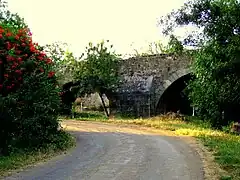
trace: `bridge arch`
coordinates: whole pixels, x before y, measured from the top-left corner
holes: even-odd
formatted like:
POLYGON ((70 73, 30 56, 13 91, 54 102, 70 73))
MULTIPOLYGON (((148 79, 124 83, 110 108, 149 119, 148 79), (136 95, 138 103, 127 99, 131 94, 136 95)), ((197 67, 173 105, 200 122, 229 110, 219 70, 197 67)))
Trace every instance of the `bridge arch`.
POLYGON ((192 107, 190 106, 190 102, 187 96, 184 92, 184 90, 187 86, 187 82, 193 77, 192 72, 190 69, 181 69, 171 73, 162 83, 160 89, 159 97, 156 104, 156 108, 155 113, 158 114, 166 113, 172 111, 170 112, 175 112, 179 111, 184 114, 191 115, 192 113, 192 107))

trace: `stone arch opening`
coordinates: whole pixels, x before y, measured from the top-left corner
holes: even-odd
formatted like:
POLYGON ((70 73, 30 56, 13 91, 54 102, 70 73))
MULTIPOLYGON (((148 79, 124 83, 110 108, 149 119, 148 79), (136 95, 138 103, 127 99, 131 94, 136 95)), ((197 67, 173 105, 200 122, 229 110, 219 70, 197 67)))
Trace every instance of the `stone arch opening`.
POLYGON ((102 99, 97 92, 93 92, 89 94, 79 94, 79 90, 80 86, 79 82, 69 82, 64 84, 63 84, 61 88, 62 89, 61 102, 62 100, 61 107, 61 114, 64 115, 71 115, 72 113, 72 109, 74 102, 75 104, 76 105, 82 107, 79 109, 83 110, 100 111, 104 111, 103 102, 104 100, 104 104, 106 107, 109 114, 110 112, 110 104, 113 100, 112 93, 106 90, 105 89, 105 93, 102 94, 102 99))
POLYGON ((192 109, 190 100, 189 100, 187 95, 184 91, 187 86, 187 84, 193 77, 193 75, 188 71, 183 72, 185 73, 181 73, 177 72, 170 77, 168 81, 167 79, 163 84, 164 88, 162 95, 161 95, 156 108, 156 114, 163 114, 169 112, 175 112, 175 113, 179 111, 182 114, 188 115, 192 115, 193 109, 192 109), (171 77, 176 77, 174 78, 171 77))

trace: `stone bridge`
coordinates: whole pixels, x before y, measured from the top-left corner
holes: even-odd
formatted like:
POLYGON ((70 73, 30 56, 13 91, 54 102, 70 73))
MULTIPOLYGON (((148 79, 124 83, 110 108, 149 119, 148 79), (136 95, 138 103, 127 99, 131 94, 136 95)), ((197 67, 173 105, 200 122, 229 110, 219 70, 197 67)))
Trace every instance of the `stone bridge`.
POLYGON ((189 66, 191 63, 192 59, 188 56, 168 54, 161 54, 159 55, 153 55, 129 58, 121 61, 120 69, 119 71, 121 79, 121 83, 116 92, 115 97, 116 102, 115 104, 117 113, 136 116, 137 117, 147 117, 170 111, 176 112, 179 111, 184 114, 191 114, 192 110, 189 102, 183 90, 187 87, 185 82, 191 78, 191 74, 189 66))

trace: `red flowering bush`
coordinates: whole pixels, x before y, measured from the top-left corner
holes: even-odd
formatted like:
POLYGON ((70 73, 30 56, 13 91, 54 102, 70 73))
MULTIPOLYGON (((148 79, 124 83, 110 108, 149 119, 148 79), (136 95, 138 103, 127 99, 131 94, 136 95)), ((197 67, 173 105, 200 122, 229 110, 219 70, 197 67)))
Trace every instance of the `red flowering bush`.
POLYGON ((20 29, 15 31, 8 27, 0 26, 0 61, 1 71, 0 88, 2 95, 6 95, 17 90, 23 82, 23 76, 47 74, 50 79, 54 76, 54 72, 50 70, 51 68, 52 61, 46 56, 44 52, 38 50, 38 45, 33 43, 29 31, 26 29, 20 29))
POLYGON ((52 141, 52 137, 57 131, 58 123, 57 119, 60 102, 59 95, 59 90, 57 86, 57 81, 53 69, 52 62, 41 49, 43 49, 37 44, 32 42, 31 34, 28 29, 17 29, 12 26, 4 24, 0 24, 0 121, 0 150, 9 146, 14 147, 21 145, 22 146, 34 146, 32 147, 40 146, 47 142, 52 141))

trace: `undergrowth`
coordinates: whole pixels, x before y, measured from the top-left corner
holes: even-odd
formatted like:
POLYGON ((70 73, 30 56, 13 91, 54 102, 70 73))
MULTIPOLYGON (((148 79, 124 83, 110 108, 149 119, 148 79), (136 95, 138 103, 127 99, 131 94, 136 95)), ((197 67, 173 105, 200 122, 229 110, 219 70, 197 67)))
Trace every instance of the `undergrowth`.
POLYGON ((41 161, 46 160, 56 155, 60 154, 64 152, 75 145, 75 139, 68 133, 62 130, 61 130, 51 138, 51 142, 45 144, 41 147, 37 149, 38 148, 31 149, 27 148, 23 149, 16 149, 7 156, 0 156, 0 176, 8 175, 8 173, 14 170, 18 169, 23 168, 41 161))

